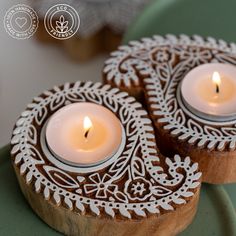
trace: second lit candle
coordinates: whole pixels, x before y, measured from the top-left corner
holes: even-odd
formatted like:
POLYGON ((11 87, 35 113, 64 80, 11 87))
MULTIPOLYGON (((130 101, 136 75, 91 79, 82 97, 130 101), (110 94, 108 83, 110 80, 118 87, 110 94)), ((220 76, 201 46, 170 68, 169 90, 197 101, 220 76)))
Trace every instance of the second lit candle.
POLYGON ((209 64, 205 64, 197 67, 190 71, 183 80, 181 86, 181 92, 182 98, 187 108, 200 117, 214 121, 219 121, 230 120, 236 118, 236 67, 226 64, 214 63, 209 64))

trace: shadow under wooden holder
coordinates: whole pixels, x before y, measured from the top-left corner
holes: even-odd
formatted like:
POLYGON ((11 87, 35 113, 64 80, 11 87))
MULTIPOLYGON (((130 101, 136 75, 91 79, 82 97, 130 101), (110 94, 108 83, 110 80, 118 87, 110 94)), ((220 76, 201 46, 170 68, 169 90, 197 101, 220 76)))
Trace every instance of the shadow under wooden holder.
POLYGON ((236 64, 236 45, 227 43, 221 40, 218 41, 212 38, 207 38, 206 40, 199 36, 190 37, 183 35, 177 37, 173 35, 168 35, 164 37, 158 35, 151 38, 146 38, 139 41, 132 41, 126 46, 122 46, 105 62, 104 73, 104 81, 114 87, 118 87, 123 90, 135 96, 137 99, 141 97, 141 101, 147 109, 155 127, 155 131, 157 140, 157 145, 163 154, 170 155, 177 153, 184 156, 190 156, 192 160, 198 162, 200 169, 203 173, 203 181, 216 184, 236 182, 236 120, 229 122, 211 122, 200 118, 185 109, 177 95, 177 90, 178 86, 186 74, 195 67, 201 64, 214 62, 236 64))
POLYGON ((198 170, 198 164, 191 162, 190 158, 180 158, 177 154, 173 160, 164 157, 158 152, 152 127, 146 113, 135 99, 117 89, 113 89, 108 85, 94 84, 90 82, 77 82, 73 84, 66 84, 45 92, 37 97, 33 101, 21 115, 14 128, 11 142, 12 146, 12 161, 22 191, 34 211, 49 225, 55 229, 67 235, 81 235, 85 236, 98 235, 106 236, 123 235, 174 235, 180 232, 190 224, 195 214, 199 195, 201 174, 198 170), (102 105, 112 111, 118 117, 125 131, 125 143, 119 154, 114 154, 115 157, 96 166, 85 168, 71 166, 61 162, 50 153, 43 141, 43 128, 50 117, 60 108, 74 102, 90 102, 102 105))

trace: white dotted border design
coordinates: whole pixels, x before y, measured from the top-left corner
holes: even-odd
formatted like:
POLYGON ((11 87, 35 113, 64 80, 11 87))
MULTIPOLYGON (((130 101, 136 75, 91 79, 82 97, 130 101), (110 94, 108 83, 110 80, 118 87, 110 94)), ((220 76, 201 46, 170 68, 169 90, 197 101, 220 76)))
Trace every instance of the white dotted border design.
POLYGON ((168 167, 164 168, 160 165, 160 160, 156 151, 156 147, 154 141, 153 131, 150 120, 146 118, 147 114, 135 100, 117 89, 113 89, 108 85, 104 86, 98 83, 85 82, 87 83, 77 82, 74 84, 66 84, 60 87, 54 87, 53 90, 45 91, 40 97, 35 97, 32 103, 28 105, 26 109, 16 123, 11 142, 12 146, 12 155, 14 159, 14 163, 19 167, 20 173, 25 179, 27 184, 33 184, 37 193, 42 193, 46 200, 53 200, 56 204, 65 206, 71 210, 78 210, 81 214, 90 213, 97 215, 101 215, 101 209, 108 215, 113 218, 118 214, 126 218, 146 217, 149 214, 156 214, 160 213, 160 209, 169 210, 174 210, 177 204, 186 204, 189 198, 194 195, 194 191, 200 184, 199 180, 201 174, 198 170, 198 164, 192 164, 189 157, 182 160, 177 154, 173 160, 166 158, 165 161, 168 167), (127 138, 127 143, 122 155, 104 171, 100 171, 92 172, 88 175, 83 175, 76 173, 66 172, 61 168, 50 163, 49 165, 44 154, 38 146, 40 142, 39 138, 42 126, 46 121, 52 112, 67 104, 75 102, 82 102, 84 101, 91 102, 104 105, 117 115, 124 126, 127 138), (119 184, 120 180, 125 180, 125 184, 119 184), (184 172, 179 172, 180 167, 184 172))
POLYGON ((130 89, 140 86, 140 80, 138 73, 144 78, 143 81, 147 95, 147 99, 153 114, 156 118, 156 122, 163 123, 164 129, 169 131, 171 135, 177 136, 179 140, 184 141, 202 148, 206 146, 210 150, 215 149, 222 152, 224 149, 235 150, 236 146, 236 120, 228 122, 212 122, 200 118, 183 108, 177 94, 177 87, 188 71, 201 64, 218 62, 236 65, 236 45, 232 43, 228 45, 224 40, 219 40, 209 37, 206 40, 199 36, 195 35, 191 37, 184 35, 177 36, 171 35, 167 35, 164 37, 156 35, 152 38, 145 38, 140 41, 131 41, 129 46, 121 46, 118 51, 112 53, 110 58, 105 63, 104 72, 106 76, 105 81, 112 82, 118 87, 123 84, 130 89), (178 56, 179 62, 174 62, 178 56))

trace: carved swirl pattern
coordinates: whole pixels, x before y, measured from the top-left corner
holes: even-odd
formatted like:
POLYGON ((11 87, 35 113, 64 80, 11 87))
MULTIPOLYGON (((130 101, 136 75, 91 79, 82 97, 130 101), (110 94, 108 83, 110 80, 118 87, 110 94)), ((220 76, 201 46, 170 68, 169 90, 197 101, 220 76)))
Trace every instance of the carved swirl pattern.
POLYGON ((107 60, 104 67, 105 79, 108 83, 114 84, 118 87, 125 87, 129 89, 136 87, 143 87, 147 96, 147 102, 150 106, 150 111, 157 122, 163 124, 163 128, 169 131, 171 135, 176 136, 182 141, 186 141, 190 144, 200 147, 205 147, 210 150, 214 149, 221 151, 228 149, 235 150, 236 146, 236 120, 229 122, 211 122, 200 118, 191 113, 181 105, 177 95, 177 89, 179 84, 184 77, 190 70, 199 65, 206 63, 227 63, 236 65, 236 45, 232 43, 228 44, 222 40, 216 40, 210 37, 206 39, 196 35, 191 37, 184 35, 177 37, 173 35, 166 35, 165 37, 159 36, 155 36, 152 38, 145 38, 140 41, 133 41, 127 46, 121 46, 118 51, 114 52, 109 60, 107 60))
POLYGON ((135 100, 117 89, 113 89, 108 85, 94 84, 90 82, 77 82, 73 84, 66 84, 60 87, 56 87, 33 99, 16 123, 11 142, 14 161, 26 182, 34 188, 36 192, 41 193, 46 199, 80 213, 98 215, 105 214, 111 217, 130 218, 145 217, 149 215, 175 209, 177 205, 185 204, 195 192, 198 185, 201 174, 198 170, 198 165, 191 163, 190 158, 181 159, 177 154, 174 159, 163 158, 157 151, 151 121, 147 118, 147 114, 135 100), (126 136, 126 144, 122 153, 114 162, 102 169, 85 173, 75 173, 71 171, 66 171, 50 162, 43 151, 39 137, 43 126, 50 116, 60 108, 71 103, 85 101, 103 105, 115 113, 120 120, 125 130, 126 136))

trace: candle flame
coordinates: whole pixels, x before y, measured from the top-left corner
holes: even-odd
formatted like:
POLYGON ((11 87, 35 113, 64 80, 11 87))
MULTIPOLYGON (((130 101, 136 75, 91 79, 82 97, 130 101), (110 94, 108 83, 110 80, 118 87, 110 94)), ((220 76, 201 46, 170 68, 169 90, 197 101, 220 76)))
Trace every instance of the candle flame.
POLYGON ((84 135, 86 139, 87 137, 89 132, 92 127, 92 123, 89 117, 87 116, 85 116, 83 121, 83 125, 85 133, 84 135))
POLYGON ((215 71, 212 76, 212 81, 219 86, 221 82, 221 78, 219 73, 215 71))
POLYGON ((219 93, 219 87, 221 83, 221 78, 219 73, 215 71, 212 76, 212 80, 213 82, 216 86, 216 93, 219 93))

